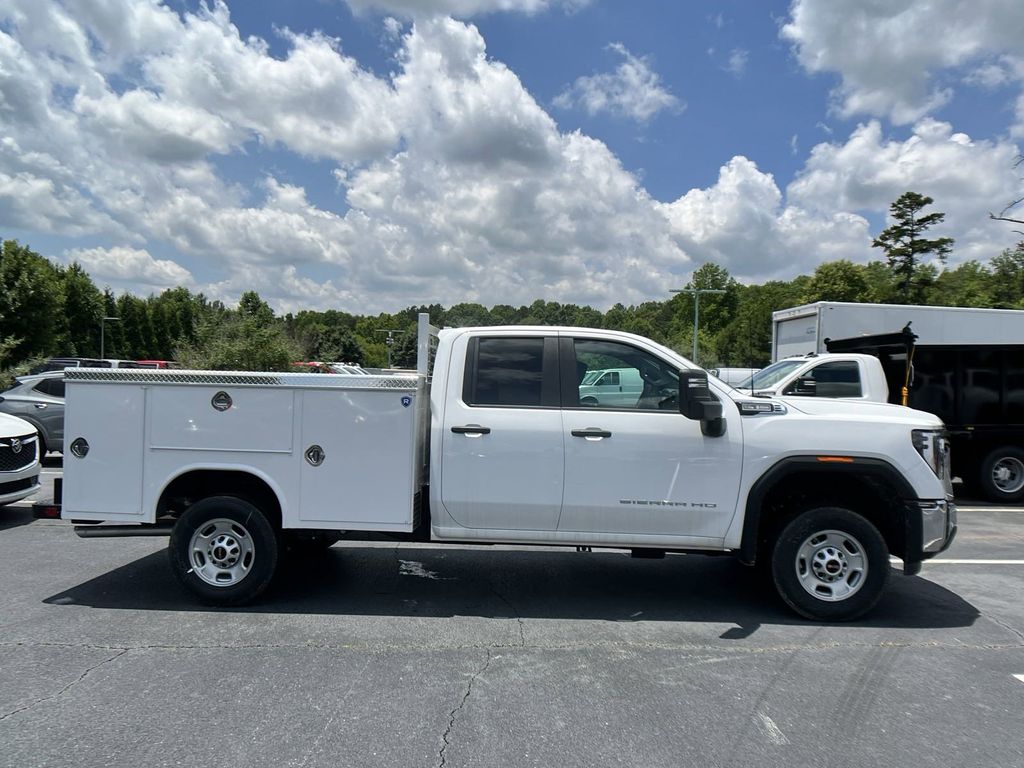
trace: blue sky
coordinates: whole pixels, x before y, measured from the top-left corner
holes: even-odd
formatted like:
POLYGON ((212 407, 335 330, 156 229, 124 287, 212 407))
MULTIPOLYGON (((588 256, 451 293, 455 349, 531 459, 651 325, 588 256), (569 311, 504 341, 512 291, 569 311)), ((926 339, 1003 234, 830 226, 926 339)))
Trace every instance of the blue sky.
POLYGON ((869 242, 885 224, 888 204, 908 188, 932 196, 947 218, 941 233, 957 238, 951 266, 971 258, 985 261, 1020 239, 1010 226, 987 218, 1023 194, 1016 161, 1024 131, 1024 3, 983 0, 968 7, 950 0, 669 3, 586 0, 295 0, 289 3, 174 0, 5 0, 0 12, 0 229, 59 262, 80 261, 99 284, 144 295, 180 284, 230 302, 254 288, 280 311, 335 308, 354 312, 391 311, 422 302, 526 303, 538 298, 598 306, 664 298, 710 260, 746 283, 793 277, 831 259, 878 259, 869 242))

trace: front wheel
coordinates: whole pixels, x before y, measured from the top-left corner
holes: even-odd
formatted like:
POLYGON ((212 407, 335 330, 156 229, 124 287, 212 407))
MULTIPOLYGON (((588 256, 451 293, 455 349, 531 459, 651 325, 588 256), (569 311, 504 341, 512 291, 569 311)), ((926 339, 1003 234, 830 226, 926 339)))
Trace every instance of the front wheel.
POLYGON ((830 621, 843 621, 855 619, 870 610, 880 599, 890 572, 888 549, 881 534, 875 526, 860 514, 842 507, 822 506, 807 510, 788 523, 777 536, 771 551, 771 568, 774 582, 779 595, 795 611, 806 618, 830 621))
POLYGON ((278 561, 278 542, 273 528, 261 510, 247 500, 230 496, 216 496, 200 500, 187 509, 172 529, 169 546, 170 561, 176 577, 204 603, 223 606, 240 605, 251 601, 264 591, 272 579, 278 561))

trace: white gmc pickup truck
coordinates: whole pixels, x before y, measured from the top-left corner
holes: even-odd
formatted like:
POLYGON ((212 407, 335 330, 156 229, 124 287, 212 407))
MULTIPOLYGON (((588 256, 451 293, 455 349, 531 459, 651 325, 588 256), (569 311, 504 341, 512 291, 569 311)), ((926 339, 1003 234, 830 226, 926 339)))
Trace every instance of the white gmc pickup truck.
POLYGON ((890 553, 902 559, 907 574, 949 545, 957 531, 942 423, 932 415, 893 405, 810 398, 752 398, 727 387, 669 349, 637 336, 613 331, 547 327, 430 328, 425 315, 420 320, 418 371, 400 375, 329 375, 129 369, 68 369, 62 516, 83 536, 170 535, 170 563, 180 581, 204 602, 231 606, 255 599, 272 580, 283 547, 374 537, 436 542, 537 544, 628 549, 636 556, 733 552, 744 564, 764 564, 784 602, 805 617, 827 620, 852 619, 870 609, 881 596, 890 571, 890 553), (579 389, 587 370, 634 369, 644 385, 630 402, 582 403, 579 389))

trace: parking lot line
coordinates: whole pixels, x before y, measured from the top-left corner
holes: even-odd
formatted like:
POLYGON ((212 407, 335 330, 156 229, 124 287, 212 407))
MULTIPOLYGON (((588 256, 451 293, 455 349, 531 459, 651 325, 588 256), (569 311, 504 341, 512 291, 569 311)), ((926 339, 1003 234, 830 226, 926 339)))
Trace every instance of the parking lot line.
POLYGON ((1014 507, 993 507, 971 506, 962 506, 958 505, 957 508, 958 513, 963 512, 973 513, 978 512, 1011 512, 1024 513, 1024 506, 1014 507))
MULTIPOLYGON (((938 558, 923 561, 923 565, 1024 565, 1024 559, 956 559, 938 558)), ((894 557, 889 559, 892 564, 902 564, 902 560, 894 557)))

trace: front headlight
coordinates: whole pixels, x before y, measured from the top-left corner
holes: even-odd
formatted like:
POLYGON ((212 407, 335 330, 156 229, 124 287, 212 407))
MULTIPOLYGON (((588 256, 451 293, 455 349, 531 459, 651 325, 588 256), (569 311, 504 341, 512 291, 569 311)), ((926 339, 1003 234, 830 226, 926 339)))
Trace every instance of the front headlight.
POLYGON ((913 430, 912 435, 913 445, 938 478, 944 481, 947 486, 951 488, 949 444, 945 430, 913 430))

